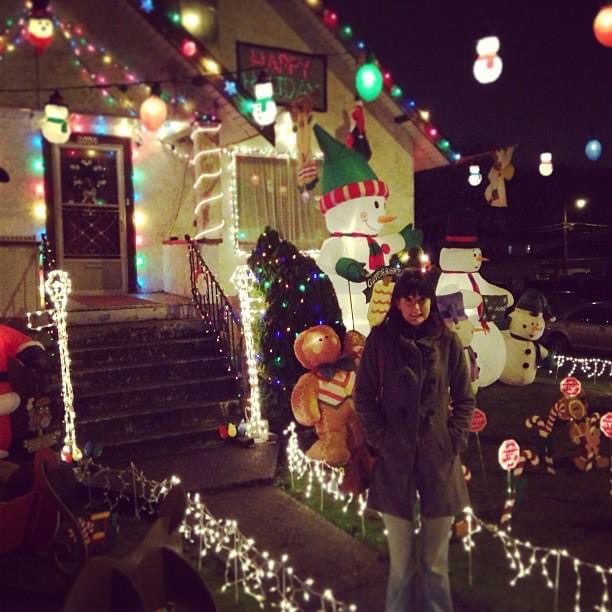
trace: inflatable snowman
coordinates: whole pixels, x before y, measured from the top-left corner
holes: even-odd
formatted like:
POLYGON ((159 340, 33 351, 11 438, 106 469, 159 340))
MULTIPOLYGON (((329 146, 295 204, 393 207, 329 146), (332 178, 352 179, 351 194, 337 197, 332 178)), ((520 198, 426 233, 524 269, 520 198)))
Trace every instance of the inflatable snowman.
POLYGON ((464 354, 470 375, 472 390, 476 393, 478 389, 479 369, 476 354, 471 345, 473 341, 475 327, 473 321, 466 315, 466 309, 475 309, 482 303, 482 297, 474 291, 466 290, 461 291, 457 286, 447 285, 442 289, 442 293, 436 295, 437 306, 441 316, 447 326, 458 335, 464 348, 464 354))
POLYGON ((56 144, 61 144, 65 143, 69 140, 71 133, 69 125, 69 109, 63 102, 61 95, 55 91, 44 108, 45 115, 40 124, 41 130, 44 137, 47 141, 56 144))
POLYGON ((49 0, 33 0, 31 9, 28 16, 26 32, 25 36, 28 42, 34 46, 37 54, 38 55, 42 54, 46 48, 50 45, 53 39, 54 28, 53 17, 48 8, 49 0))
POLYGON ((412 223, 397 233, 377 237, 383 226, 397 218, 386 214, 386 200, 389 193, 387 185, 378 179, 361 154, 346 147, 317 125, 313 128, 324 157, 322 176, 322 195, 319 202, 319 207, 325 218, 326 226, 331 235, 322 245, 318 261, 319 266, 329 277, 334 287, 347 329, 355 329, 365 335, 369 334, 368 306, 364 292, 366 278, 378 269, 388 265, 390 257, 401 250, 419 245, 422 241, 422 231, 412 229, 412 223))
POLYGON ((520 297, 515 308, 509 315, 510 322, 509 329, 503 332, 506 349, 506 363, 500 379, 504 384, 519 386, 531 384, 535 379, 538 364, 548 356, 548 350, 538 342, 545 330, 545 316, 550 320, 554 320, 553 316, 545 296, 537 290, 527 289, 520 297))
POLYGON ((479 272, 482 262, 487 260, 482 254, 476 230, 477 224, 476 212, 468 208, 462 208, 449 212, 445 241, 440 253, 440 263, 441 272, 435 295, 447 294, 449 285, 461 291, 470 290, 482 296, 482 302, 475 308, 466 308, 466 314, 474 325, 474 336, 471 346, 477 355, 479 370, 479 387, 488 386, 499 379, 505 365, 506 351, 504 339, 497 324, 504 319, 504 311, 515 302, 510 292, 483 279, 479 272))

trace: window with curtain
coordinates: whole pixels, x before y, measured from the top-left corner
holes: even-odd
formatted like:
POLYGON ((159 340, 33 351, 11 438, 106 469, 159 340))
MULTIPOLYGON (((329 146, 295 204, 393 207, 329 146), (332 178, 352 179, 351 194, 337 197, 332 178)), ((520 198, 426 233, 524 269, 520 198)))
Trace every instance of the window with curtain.
POLYGON ((258 156, 236 156, 238 223, 238 238, 240 246, 246 251, 252 248, 267 225, 276 230, 287 240, 293 243, 301 250, 319 249, 322 243, 329 235, 317 203, 320 192, 320 182, 315 189, 310 202, 304 203, 297 188, 297 161, 292 159, 283 159, 258 156))

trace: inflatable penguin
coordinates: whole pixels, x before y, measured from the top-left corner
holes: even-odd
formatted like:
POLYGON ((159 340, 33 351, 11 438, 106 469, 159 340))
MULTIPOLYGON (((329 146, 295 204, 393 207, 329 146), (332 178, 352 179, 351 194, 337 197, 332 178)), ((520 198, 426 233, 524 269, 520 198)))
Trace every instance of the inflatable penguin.
POLYGON ((506 362, 500 380, 505 384, 518 386, 530 384, 534 382, 538 365, 548 356, 548 350, 538 342, 544 332, 546 319, 555 320, 545 296, 539 291, 532 289, 527 289, 521 296, 517 303, 515 309, 507 316, 510 320, 509 330, 502 331, 506 347, 506 362))
POLYGON ((485 280, 479 272, 483 261, 488 261, 482 254, 477 233, 477 216, 474 210, 467 208, 461 208, 449 212, 446 235, 439 261, 441 271, 435 295, 445 294, 447 286, 455 287, 462 291, 467 290, 473 291, 482 297, 482 302, 475 308, 466 308, 466 315, 474 322, 475 332, 471 347, 478 354, 479 378, 479 387, 485 387, 498 380, 504 368, 506 350, 504 340, 498 325, 503 323, 505 310, 513 304, 513 297, 510 292, 485 280))
POLYGON ((326 226, 331 236, 323 242, 317 264, 329 277, 334 287, 347 329, 355 329, 367 336, 370 328, 367 317, 368 306, 363 292, 366 287, 364 280, 376 270, 389 264, 390 257, 401 250, 420 245, 422 241, 422 232, 408 225, 399 232, 378 237, 385 224, 397 218, 386 213, 386 202, 389 192, 387 185, 379 180, 361 154, 348 148, 316 124, 314 129, 317 140, 324 155, 322 175, 322 195, 319 202, 320 211, 324 214, 326 226))

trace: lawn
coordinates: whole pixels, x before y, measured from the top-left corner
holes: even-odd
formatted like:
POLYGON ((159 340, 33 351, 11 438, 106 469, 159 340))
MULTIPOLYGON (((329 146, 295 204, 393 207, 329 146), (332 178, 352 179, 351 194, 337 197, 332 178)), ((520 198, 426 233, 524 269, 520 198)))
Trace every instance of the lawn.
MULTIPOLYGON (((513 586, 509 584, 519 571, 512 571, 501 541, 486 533, 477 533, 471 560, 472 585, 469 584, 470 560, 461 542, 455 539, 451 545, 451 577, 456 603, 466 610, 508 612, 553 610, 556 595, 559 610, 592 610, 602 602, 602 577, 592 568, 578 563, 573 559, 609 568, 612 564, 612 521, 611 474, 608 469, 595 469, 585 473, 578 470, 570 460, 580 449, 569 441, 566 422, 558 420, 549 439, 549 448, 555 460, 557 475, 549 475, 542 470, 525 472, 524 476, 512 478, 517 495, 509 534, 533 546, 566 551, 559 564, 559 592, 547 587, 543 567, 548 572, 551 582, 555 582, 557 554, 550 554, 545 564, 540 563, 546 550, 536 551, 536 566, 513 586)), ((532 386, 511 387, 497 383, 479 391, 477 404, 488 416, 488 425, 478 436, 471 434, 469 447, 462 457, 472 474, 468 486, 475 514, 489 523, 499 523, 507 489, 507 476, 497 462, 497 448, 505 438, 514 438, 522 447, 537 448, 539 436, 523 424, 534 413, 546 419, 549 410, 560 397, 559 380, 552 375, 541 375, 532 386)), ((340 527, 385 554, 386 549, 381 520, 369 512, 364 521, 352 511, 343 512, 341 505, 328 498, 323 505, 323 514, 340 527)), ((582 382, 592 410, 602 413, 612 410, 612 383, 604 379, 595 384, 582 382)), ((310 499, 305 498, 303 484, 298 482, 292 490, 289 477, 283 477, 278 484, 315 510, 320 511, 320 497, 317 493, 310 499)), ((519 547, 524 571, 534 552, 533 548, 519 547)), ((604 456, 609 456, 608 442, 604 437, 601 451, 604 456)))

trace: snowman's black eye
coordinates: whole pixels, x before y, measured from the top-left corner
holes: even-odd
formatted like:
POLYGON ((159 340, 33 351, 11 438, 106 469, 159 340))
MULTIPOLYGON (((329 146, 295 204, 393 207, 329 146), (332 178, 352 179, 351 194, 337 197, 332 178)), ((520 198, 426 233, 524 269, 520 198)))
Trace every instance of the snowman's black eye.
POLYGON ((379 207, 379 202, 377 201, 374 202, 374 206, 377 210, 379 207))

